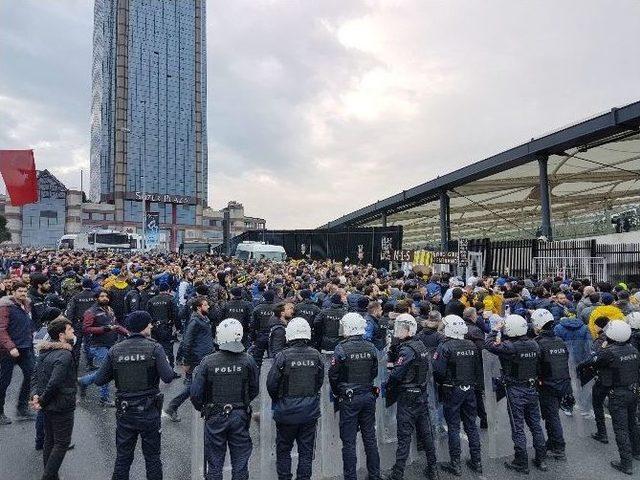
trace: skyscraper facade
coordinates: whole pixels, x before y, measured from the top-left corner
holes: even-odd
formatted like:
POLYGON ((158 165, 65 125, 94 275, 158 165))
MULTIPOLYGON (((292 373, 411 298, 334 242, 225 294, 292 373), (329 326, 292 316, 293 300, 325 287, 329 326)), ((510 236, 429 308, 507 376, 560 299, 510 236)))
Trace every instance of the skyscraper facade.
POLYGON ((207 179, 208 173, 206 123, 206 0, 95 0, 92 81, 90 197, 93 201, 113 203, 115 207, 115 222, 134 227, 142 225, 144 199, 147 212, 157 212, 160 226, 168 231, 174 243, 181 243, 186 228, 203 228, 202 212, 207 205, 207 179))

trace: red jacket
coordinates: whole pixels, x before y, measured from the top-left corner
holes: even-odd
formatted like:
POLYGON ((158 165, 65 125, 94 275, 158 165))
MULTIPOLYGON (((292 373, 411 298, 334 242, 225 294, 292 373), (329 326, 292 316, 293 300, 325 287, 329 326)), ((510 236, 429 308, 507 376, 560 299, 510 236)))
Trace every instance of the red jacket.
POLYGON ((30 309, 28 301, 25 305, 21 305, 11 296, 0 297, 0 352, 8 352, 14 348, 23 349, 33 348, 33 323, 30 316, 30 309))

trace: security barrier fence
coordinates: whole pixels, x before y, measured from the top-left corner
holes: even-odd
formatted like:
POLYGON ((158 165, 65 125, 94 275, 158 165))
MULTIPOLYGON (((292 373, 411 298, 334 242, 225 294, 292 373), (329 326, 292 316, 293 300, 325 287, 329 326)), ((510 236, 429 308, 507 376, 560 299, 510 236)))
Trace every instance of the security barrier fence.
MULTIPOLYGON (((539 279, 548 276, 564 276, 572 278, 589 278, 593 281, 608 281, 613 283, 624 282, 640 286, 640 243, 620 244, 600 244, 595 240, 574 240, 547 242, 531 239, 525 240, 493 241, 483 240, 468 240, 468 252, 482 253, 484 262, 483 274, 508 275, 523 278, 533 274, 539 279)), ((450 251, 457 251, 457 241, 451 241, 448 246, 450 251)))
MULTIPOLYGON (((484 397, 489 429, 479 431, 483 459, 506 458, 513 454, 513 444, 511 440, 510 415, 511 411, 508 398, 499 399, 496 394, 500 376, 500 363, 497 356, 483 349, 484 397)), ((339 414, 334 411, 327 374, 331 356, 327 355, 325 359, 325 379, 320 393, 321 403, 321 417, 318 422, 313 463, 313 480, 342 478, 342 467, 341 442, 339 432, 339 414)), ((254 412, 259 411, 258 433, 253 432, 254 443, 249 465, 250 478, 276 480, 276 427, 271 414, 271 401, 266 388, 266 379, 272 364, 272 359, 265 359, 261 368, 259 397, 253 402, 254 412)), ((582 387, 576 373, 576 365, 585 360, 592 345, 588 342, 567 342, 572 391, 576 401, 572 418, 561 415, 566 440, 570 442, 572 436, 587 437, 596 429, 591 410, 591 388, 594 380, 582 387)), ((380 397, 376 406, 376 432, 382 471, 387 471, 394 465, 397 446, 396 406, 385 408, 384 398, 380 397)), ((428 381, 429 406, 431 425, 438 461, 449 460, 447 433, 440 403, 431 374, 428 381)), ((204 451, 204 421, 195 409, 192 425, 192 480, 204 479, 205 466, 204 451)), ((421 468, 426 464, 425 453, 419 450, 414 436, 407 465, 416 462, 421 468)), ((376 385, 381 386, 387 379, 386 352, 380 352, 379 367, 376 385)), ((362 473, 366 468, 366 459, 361 439, 358 434, 358 470, 362 473)), ((461 427, 462 458, 468 457, 468 442, 464 431, 461 427)), ((232 477, 228 451, 223 472, 226 479, 232 477)), ((297 454, 295 446, 292 452, 292 472, 296 472, 297 454)))

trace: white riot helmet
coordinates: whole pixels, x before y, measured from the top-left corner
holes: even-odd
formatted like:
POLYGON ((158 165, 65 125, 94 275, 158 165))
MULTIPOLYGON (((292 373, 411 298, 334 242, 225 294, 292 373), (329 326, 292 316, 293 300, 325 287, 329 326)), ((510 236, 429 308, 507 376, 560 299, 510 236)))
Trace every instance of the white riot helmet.
POLYGON ((553 314, 549 311, 545 309, 536 309, 531 315, 531 320, 535 329, 542 329, 543 326, 549 322, 553 322, 554 320, 553 314))
POLYGON ((347 337, 360 335, 364 335, 366 327, 366 321, 359 313, 351 312, 344 315, 340 321, 344 337, 347 337))
POLYGON ((216 340, 220 349, 232 352, 241 352, 245 349, 243 343, 242 345, 243 331, 242 325, 237 319, 229 318, 220 322, 216 329, 216 340))
POLYGON ((504 323, 504 334, 509 337, 517 337, 526 335, 528 328, 526 320, 522 316, 513 314, 507 316, 504 323))
POLYGON ((628 315, 627 315, 625 319, 632 329, 636 329, 636 330, 640 329, 640 312, 632 312, 628 315))
POLYGON ((404 313, 397 316, 394 321, 394 337, 398 337, 399 328, 406 329, 409 333, 410 336, 415 336, 417 329, 417 323, 414 317, 408 313, 404 313))
POLYGON ((448 315, 443 318, 444 328, 444 333, 445 337, 457 339, 464 339, 464 336, 468 333, 468 328, 466 324, 462 318, 456 315, 448 315))
POLYGON ((607 338, 615 342, 623 343, 628 341, 631 336, 631 328, 629 324, 623 321, 619 320, 612 320, 605 326, 604 332, 607 338))
POLYGON ((311 340, 311 329, 308 321, 300 317, 296 317, 289 321, 286 327, 285 332, 285 337, 287 342, 290 342, 294 340, 311 340))

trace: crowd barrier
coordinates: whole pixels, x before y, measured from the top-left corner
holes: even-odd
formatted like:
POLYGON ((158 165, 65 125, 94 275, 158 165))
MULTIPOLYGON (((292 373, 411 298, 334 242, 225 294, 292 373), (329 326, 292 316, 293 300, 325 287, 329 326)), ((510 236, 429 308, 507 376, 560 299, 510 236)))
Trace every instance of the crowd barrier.
MULTIPOLYGON (((495 388, 496 381, 500 376, 500 364, 497 356, 483 349, 484 381, 484 400, 488 418, 489 429, 480 432, 483 458, 503 458, 513 454, 513 448, 507 398, 497 400, 495 388)), ((321 417, 318 423, 313 464, 313 480, 342 478, 342 445, 339 432, 339 413, 334 411, 327 374, 331 356, 325 356, 325 379, 321 391, 321 417)), ((266 379, 272 364, 272 359, 264 359, 261 370, 259 398, 252 404, 260 410, 258 445, 255 439, 249 467, 250 477, 254 478, 256 472, 262 480, 276 480, 276 451, 275 444, 276 426, 271 414, 271 401, 266 388, 266 379)), ((397 445, 396 407, 385 408, 385 401, 381 396, 376 405, 376 431, 382 471, 390 469, 394 463, 397 445)), ((431 376, 428 382, 431 423, 438 461, 449 460, 447 437, 444 421, 431 376)), ((570 368, 577 412, 573 417, 579 436, 588 436, 591 432, 589 423, 593 421, 579 414, 580 410, 590 411, 590 383, 583 389, 575 374, 575 365, 580 361, 570 354, 570 368)), ((192 445, 191 480, 204 479, 203 420, 195 409, 192 425, 192 445)), ((424 453, 418 451, 414 435, 407 465, 415 461, 425 464, 424 453)), ((380 386, 387 376, 385 351, 379 357, 379 373, 375 383, 380 386)), ((364 470, 366 459, 361 439, 359 434, 357 444, 358 470, 364 470)), ((466 436, 461 427, 462 457, 468 456, 468 444, 466 436)), ((224 469, 225 478, 231 478, 230 459, 227 451, 224 469)), ((292 470, 294 477, 297 464, 297 451, 295 445, 292 454, 292 470)), ((529 446, 531 439, 527 431, 529 446)))

